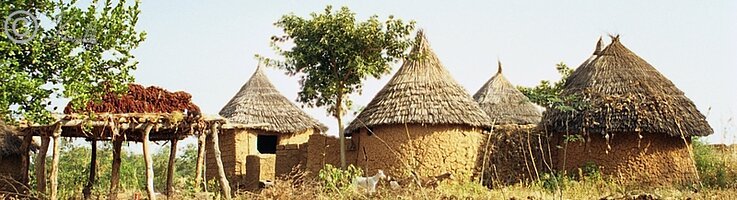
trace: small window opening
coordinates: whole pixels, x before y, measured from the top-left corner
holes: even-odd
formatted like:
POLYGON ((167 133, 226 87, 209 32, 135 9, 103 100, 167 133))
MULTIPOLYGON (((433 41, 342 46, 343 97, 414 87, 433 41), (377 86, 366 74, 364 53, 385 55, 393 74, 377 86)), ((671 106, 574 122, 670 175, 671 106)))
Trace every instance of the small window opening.
POLYGON ((258 135, 257 140, 257 149, 260 153, 265 154, 274 154, 276 153, 278 137, 274 135, 258 135))

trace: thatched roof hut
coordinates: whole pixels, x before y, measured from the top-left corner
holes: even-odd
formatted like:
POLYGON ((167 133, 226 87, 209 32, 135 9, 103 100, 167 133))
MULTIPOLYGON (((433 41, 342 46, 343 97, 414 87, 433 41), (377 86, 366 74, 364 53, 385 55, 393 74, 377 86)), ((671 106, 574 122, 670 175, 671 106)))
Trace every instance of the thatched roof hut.
POLYGON ((488 80, 473 96, 480 106, 491 119, 497 124, 517 124, 521 125, 530 124, 536 124, 540 121, 541 113, 529 99, 512 85, 502 74, 502 65, 499 60, 497 73, 488 80))
MULTIPOLYGON (((292 150, 283 147, 296 148, 308 142, 310 135, 319 134, 326 131, 327 127, 309 115, 281 94, 268 79, 263 69, 259 66, 248 81, 244 84, 231 100, 218 113, 230 122, 240 124, 264 124, 263 126, 248 128, 235 128, 223 130, 219 144, 222 154, 224 169, 234 187, 250 190, 258 188, 258 180, 273 180, 275 175, 282 175, 289 172, 296 167, 303 169, 306 165, 305 157, 290 157, 284 151, 292 150)), ((214 167, 216 162, 211 155, 207 155, 207 171, 205 175, 209 178, 216 177, 218 172, 214 167)), ((214 148, 208 143, 207 149, 214 148)))
POLYGON ((704 136, 711 134, 713 130, 691 100, 669 80, 661 74, 651 65, 621 44, 618 36, 613 38, 612 43, 600 52, 595 51, 595 58, 577 69, 567 78, 563 95, 579 95, 584 102, 585 108, 576 112, 564 112, 557 110, 550 110, 545 113, 544 122, 548 129, 557 132, 588 133, 643 132, 664 134, 677 137, 704 136))
POLYGON ((558 170, 571 170, 593 164, 601 167, 601 172, 626 184, 655 185, 689 184, 696 180, 696 171, 688 147, 692 136, 703 136, 711 134, 713 130, 691 100, 669 80, 661 74, 651 65, 624 46, 617 35, 606 48, 600 50, 601 39, 594 54, 566 79, 563 95, 575 96, 579 101, 575 111, 566 111, 550 109, 543 114, 542 125, 553 134, 553 140, 564 149, 557 151, 555 165, 558 170), (570 140, 567 136, 572 134, 582 135, 585 140, 570 140))
POLYGON ((492 123, 489 118, 473 100, 464 88, 453 79, 430 47, 422 31, 417 34, 416 46, 411 50, 410 59, 406 60, 398 71, 346 129, 347 135, 361 128, 395 124, 424 124, 428 125, 443 124, 466 125, 474 127, 489 127, 492 123))
POLYGON ((314 128, 322 131, 326 131, 327 127, 315 119, 310 116, 281 94, 271 83, 259 65, 250 79, 246 82, 229 102, 220 110, 219 114, 227 119, 231 122, 245 124, 253 124, 268 123, 268 126, 260 127, 260 129, 280 133, 291 133, 300 132, 310 128, 314 128))
POLYGON ((449 74, 430 47, 424 34, 420 31, 409 57, 397 72, 364 109, 351 123, 346 130, 346 134, 352 134, 352 140, 357 146, 356 164, 369 174, 375 173, 379 169, 384 170, 388 175, 397 177, 408 176, 407 172, 411 171, 420 176, 434 176, 449 172, 462 179, 470 180, 475 170, 483 130, 492 126, 490 119, 467 92, 449 74))

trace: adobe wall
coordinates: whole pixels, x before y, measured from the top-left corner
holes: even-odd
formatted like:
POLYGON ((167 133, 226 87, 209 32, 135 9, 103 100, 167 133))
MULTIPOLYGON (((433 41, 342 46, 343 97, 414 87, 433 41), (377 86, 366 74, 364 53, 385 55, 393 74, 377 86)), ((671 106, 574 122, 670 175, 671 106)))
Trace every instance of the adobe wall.
MULTIPOLYGON (((224 129, 219 134, 220 147, 224 170, 227 177, 231 184, 235 185, 243 181, 246 173, 246 156, 257 153, 256 146, 256 136, 247 130, 239 129, 224 129)), ((213 178, 217 178, 218 173, 215 158, 214 150, 211 144, 211 138, 208 136, 206 144, 206 179, 209 180, 213 178)))
POLYGON ((620 133, 611 138, 609 144, 612 148, 607 152, 607 144, 605 138, 599 134, 591 134, 588 142, 569 142, 567 148, 562 141, 562 136, 557 136, 558 145, 564 147, 558 150, 556 166, 558 170, 565 169, 576 174, 576 168, 581 167, 591 162, 601 167, 602 174, 607 175, 623 184, 634 184, 656 186, 667 186, 693 183, 697 179, 693 161, 690 156, 687 146, 681 138, 667 136, 663 134, 653 134, 641 133, 643 139, 639 139, 637 133, 620 133))
POLYGON ((381 168, 388 176, 401 177, 407 177, 411 174, 406 164, 422 177, 427 176, 435 176, 449 171, 458 179, 471 179, 477 167, 482 136, 482 130, 460 125, 427 125, 411 124, 405 125, 386 125, 373 128, 375 135, 369 136, 364 128, 358 134, 354 134, 358 142, 357 155, 357 166, 363 169, 365 173, 371 175, 381 168))
MULTIPOLYGON (((338 138, 321 134, 314 134, 309 137, 307 145, 307 161, 306 170, 310 175, 315 176, 326 164, 330 164, 334 166, 340 166, 340 144, 338 138)), ((357 156, 355 144, 357 143, 351 139, 347 138, 346 143, 347 150, 346 153, 346 161, 347 165, 354 164, 355 166, 357 156)))
POLYGON ((247 170, 244 181, 240 183, 242 185, 237 185, 237 188, 252 191, 259 189, 259 181, 264 180, 275 181, 275 171, 276 155, 272 154, 261 154, 259 155, 248 155, 246 159, 246 165, 247 170))
POLYGON ((480 158, 485 165, 479 172, 483 171, 483 184, 488 187, 493 187, 509 185, 522 182, 528 182, 535 179, 541 174, 549 171, 547 166, 551 166, 552 162, 550 159, 550 150, 555 147, 549 148, 547 137, 536 128, 536 125, 497 125, 494 129, 491 135, 485 133, 483 137, 482 146, 480 156, 486 155, 486 158, 480 158))
POLYGON ((307 164, 308 144, 304 143, 305 144, 296 144, 278 145, 276 153, 276 175, 277 177, 289 175, 293 170, 297 170, 301 172, 305 172, 307 164))

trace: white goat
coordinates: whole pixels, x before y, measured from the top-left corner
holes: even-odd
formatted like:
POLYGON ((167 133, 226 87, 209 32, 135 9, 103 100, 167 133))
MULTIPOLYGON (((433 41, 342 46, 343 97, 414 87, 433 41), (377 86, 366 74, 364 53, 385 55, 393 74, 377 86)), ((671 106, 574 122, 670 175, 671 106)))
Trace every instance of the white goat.
POLYGON ((376 186, 379 181, 383 179, 386 179, 386 175, 384 174, 383 170, 378 170, 377 174, 371 177, 356 177, 352 180, 352 184, 355 188, 359 188, 359 187, 363 188, 367 190, 369 194, 374 194, 372 193, 376 191, 376 186))

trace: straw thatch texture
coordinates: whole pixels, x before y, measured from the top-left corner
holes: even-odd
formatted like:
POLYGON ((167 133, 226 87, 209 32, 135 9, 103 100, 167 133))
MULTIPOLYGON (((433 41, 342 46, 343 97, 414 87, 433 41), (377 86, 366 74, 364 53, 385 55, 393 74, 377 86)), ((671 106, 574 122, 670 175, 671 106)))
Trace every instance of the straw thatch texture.
POLYGON ((662 75, 651 65, 621 44, 618 36, 613 38, 612 43, 604 49, 591 61, 575 70, 571 76, 567 78, 563 94, 579 96, 585 107, 577 112, 566 112, 552 109, 544 113, 543 122, 548 129, 556 132, 587 133, 593 132, 605 134, 614 133, 638 133, 645 132, 666 134, 672 136, 705 136, 714 132, 706 121, 704 115, 697 110, 693 102, 686 97, 673 83, 662 75))
POLYGON ((16 131, 11 127, 4 124, 0 118, 0 158, 2 157, 14 155, 21 155, 21 150, 20 150, 23 140, 16 135, 16 131))
POLYGON ((481 87, 473 96, 480 106, 492 120, 497 124, 537 124, 541 118, 541 113, 529 99, 512 85, 503 75, 501 61, 498 64, 498 72, 481 87))
POLYGON ((307 129, 314 129, 326 131, 327 127, 311 117, 297 106, 282 95, 276 89, 270 82, 260 66, 252 76, 241 88, 236 94, 221 110, 219 114, 234 123, 251 124, 267 123, 270 125, 257 128, 263 130, 281 133, 290 133, 301 132, 307 129))
POLYGON ((489 118, 467 92, 450 75, 440 62, 438 58, 432 50, 421 30, 417 35, 416 43, 410 54, 410 59, 406 59, 401 67, 388 83, 380 90, 372 100, 347 128, 345 132, 349 134, 363 127, 373 127, 378 125, 397 124, 445 124, 468 125, 474 127, 490 127, 492 123, 489 118))

